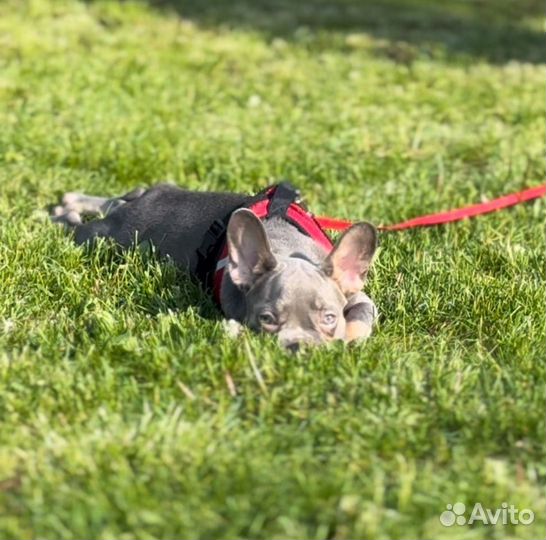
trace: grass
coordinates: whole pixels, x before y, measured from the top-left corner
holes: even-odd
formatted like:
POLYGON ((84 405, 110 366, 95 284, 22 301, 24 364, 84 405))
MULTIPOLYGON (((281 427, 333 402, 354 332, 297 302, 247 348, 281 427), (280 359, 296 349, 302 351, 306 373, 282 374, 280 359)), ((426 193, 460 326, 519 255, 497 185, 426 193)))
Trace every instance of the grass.
POLYGON ((545 378, 543 201, 446 227, 385 235, 368 289, 383 315, 372 339, 357 347, 335 346, 292 358, 266 338, 246 334, 238 341, 226 337, 213 304, 175 268, 134 251, 120 257, 104 247, 87 254, 46 220, 44 208, 69 190, 111 195, 166 179, 196 189, 226 188, 254 192, 280 176, 293 179, 317 213, 388 223, 489 198, 536 184, 543 178, 544 120, 541 3, 505 0, 494 2, 358 1, 282 0, 137 3, 3 0, 0 13, 0 539, 272 538, 534 539, 545 536, 545 378), (533 525, 442 527, 438 515, 456 500, 495 509, 504 502, 536 512, 533 525))

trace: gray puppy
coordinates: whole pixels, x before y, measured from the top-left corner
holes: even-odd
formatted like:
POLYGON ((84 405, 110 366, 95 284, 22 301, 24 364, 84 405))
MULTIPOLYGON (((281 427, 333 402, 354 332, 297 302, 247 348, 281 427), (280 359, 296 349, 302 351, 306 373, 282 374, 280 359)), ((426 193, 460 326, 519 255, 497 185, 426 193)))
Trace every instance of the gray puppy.
POLYGON ((276 334, 281 344, 294 352, 304 343, 318 344, 337 339, 351 341, 369 337, 377 312, 376 307, 369 297, 361 291, 377 245, 377 231, 370 223, 357 223, 345 232, 333 248, 309 235, 305 224, 298 223, 298 215, 305 222, 313 219, 309 213, 301 211, 296 191, 288 184, 281 184, 262 196, 269 208, 276 207, 261 220, 253 211, 257 198, 242 194, 188 191, 171 185, 162 184, 146 189, 137 189, 123 196, 114 198, 94 197, 76 193, 65 193, 62 206, 55 206, 53 220, 74 230, 76 242, 83 245, 99 237, 109 237, 124 248, 139 242, 152 242, 162 256, 168 256, 207 286, 216 278, 215 296, 232 328, 244 324, 254 330, 276 334), (83 222, 82 215, 97 216, 96 220, 83 222), (225 244, 225 258, 219 260, 222 244, 225 244))

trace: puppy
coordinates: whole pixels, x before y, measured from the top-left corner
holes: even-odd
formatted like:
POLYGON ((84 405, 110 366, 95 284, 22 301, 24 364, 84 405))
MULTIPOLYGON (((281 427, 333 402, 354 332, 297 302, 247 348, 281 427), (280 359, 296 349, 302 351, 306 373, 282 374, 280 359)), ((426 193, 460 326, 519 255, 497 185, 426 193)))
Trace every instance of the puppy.
POLYGON ((369 337, 378 312, 370 298, 361 291, 377 247, 377 231, 370 223, 356 223, 345 232, 334 246, 314 218, 301 203, 298 191, 285 181, 254 196, 229 193, 188 191, 175 186, 162 184, 146 189, 138 188, 120 197, 106 198, 68 192, 63 198, 63 205, 55 207, 53 220, 74 230, 76 243, 81 244, 92 243, 97 237, 108 237, 124 248, 140 242, 152 242, 160 254, 171 258, 213 292, 215 298, 232 327, 244 324, 254 330, 276 334, 281 344, 292 351, 297 351, 302 344, 321 344, 337 339, 352 341, 369 337), (81 215, 94 216, 98 218, 84 223, 81 215))

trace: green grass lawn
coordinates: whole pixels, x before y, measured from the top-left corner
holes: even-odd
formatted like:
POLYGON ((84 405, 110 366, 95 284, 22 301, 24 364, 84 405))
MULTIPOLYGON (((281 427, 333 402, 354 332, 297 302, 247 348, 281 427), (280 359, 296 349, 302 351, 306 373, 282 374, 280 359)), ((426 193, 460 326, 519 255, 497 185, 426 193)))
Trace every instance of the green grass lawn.
POLYGON ((385 224, 494 197, 542 182, 545 127, 541 1, 494 1, 237 0, 134 2, 50 0, 0 1, 0 540, 17 539, 443 539, 544 538, 546 525, 545 376, 543 201, 442 228, 383 234, 373 274, 366 287, 383 314, 371 340, 355 347, 338 345, 296 356, 285 354, 272 340, 246 333, 237 341, 227 337, 213 303, 173 267, 135 252, 120 257, 104 246, 89 254, 47 221, 45 208, 68 190, 110 195, 168 179, 189 188, 255 191, 284 176, 298 184, 315 212, 385 224), (504 502, 536 512, 533 525, 442 527, 438 515, 456 501, 497 509, 504 502))

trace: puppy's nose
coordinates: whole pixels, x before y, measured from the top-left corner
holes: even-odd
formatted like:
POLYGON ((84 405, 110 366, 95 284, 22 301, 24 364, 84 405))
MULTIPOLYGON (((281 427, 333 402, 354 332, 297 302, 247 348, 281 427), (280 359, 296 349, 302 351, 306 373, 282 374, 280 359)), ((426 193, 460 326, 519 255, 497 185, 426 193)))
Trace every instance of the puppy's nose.
POLYGON ((285 346, 290 352, 295 353, 299 351, 300 347, 300 343, 298 342, 290 342, 289 344, 288 342, 285 346))

